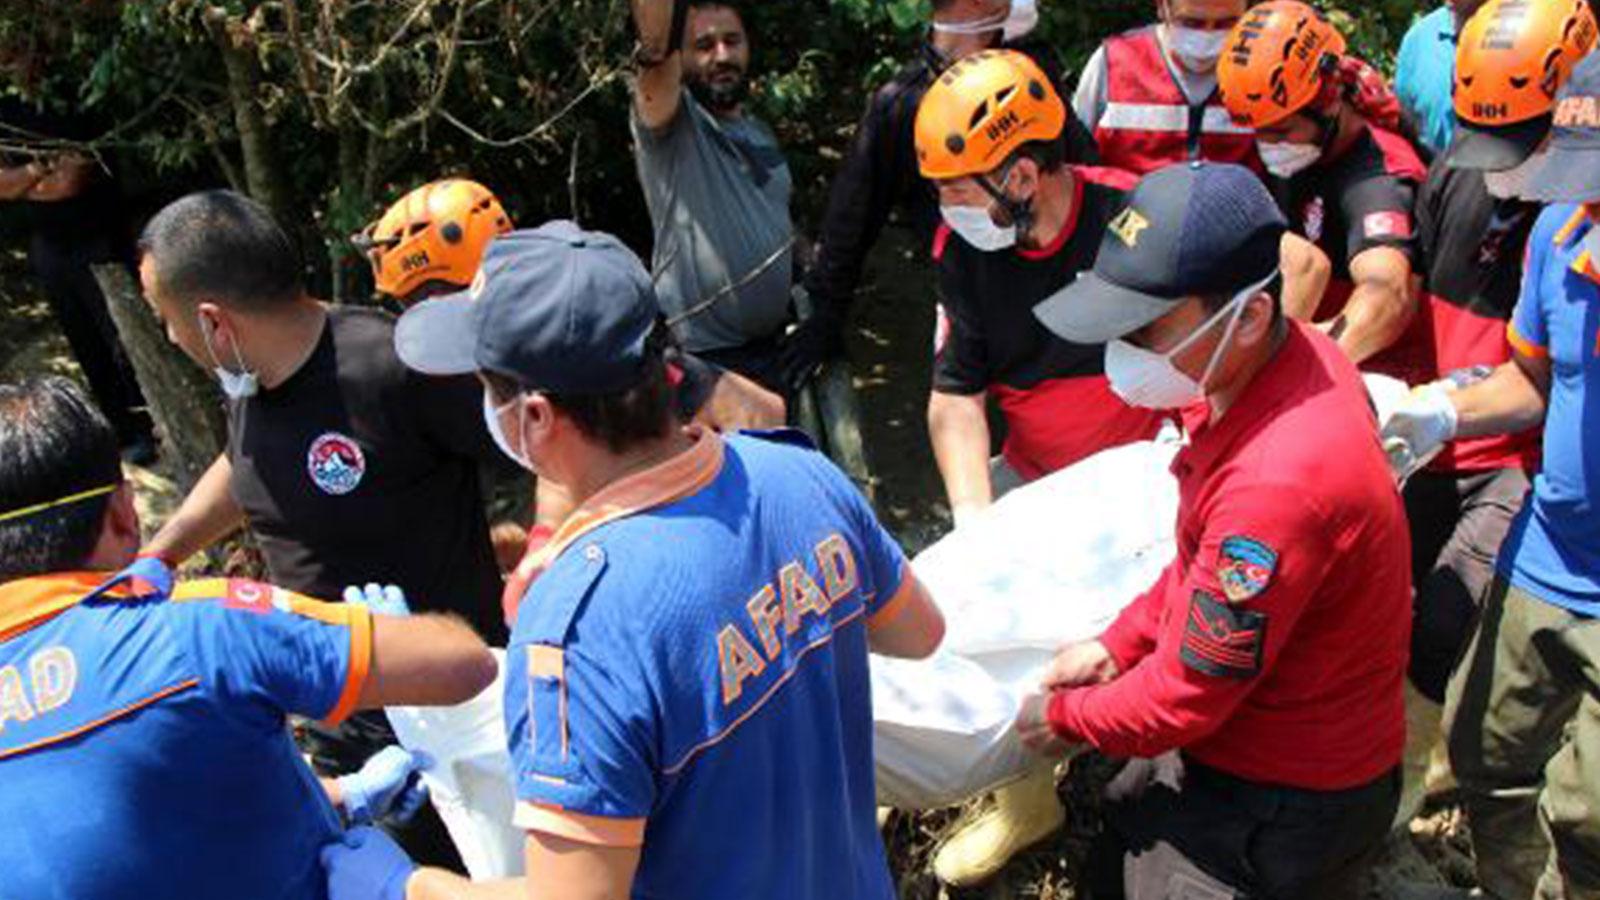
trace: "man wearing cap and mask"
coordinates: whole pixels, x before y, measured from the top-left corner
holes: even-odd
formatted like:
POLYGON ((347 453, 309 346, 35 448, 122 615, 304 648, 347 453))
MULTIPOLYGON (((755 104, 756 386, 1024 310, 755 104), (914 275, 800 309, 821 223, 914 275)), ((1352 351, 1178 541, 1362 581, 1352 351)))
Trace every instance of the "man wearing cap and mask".
POLYGON ((1176 882, 1205 897, 1346 898, 1358 895, 1352 883, 1387 831, 1398 801, 1404 725, 1402 697, 1410 603, 1407 526, 1357 370, 1322 333, 1284 317, 1277 301, 1278 243, 1286 223, 1263 186, 1247 168, 1187 162, 1150 173, 1131 193, 1124 220, 1107 228, 1093 271, 1036 309, 1041 320, 1062 338, 1086 344, 1104 342, 1111 388, 1132 404, 1181 414, 1191 439, 1172 464, 1181 492, 1176 557, 1159 579, 1097 639, 1065 646, 1042 677, 1044 692, 1026 700, 1016 722, 1025 745, 1050 756, 1083 744, 1131 760, 1109 789, 1111 829, 1097 856, 1113 883, 1095 896, 1168 899, 1176 882))
MULTIPOLYGON (((928 38, 910 62, 873 94, 847 154, 830 188, 828 205, 818 229, 816 256, 803 281, 816 313, 786 339, 785 346, 795 372, 809 372, 817 361, 842 352, 844 322, 859 284, 867 256, 897 206, 922 247, 930 247, 939 219, 936 190, 918 172, 914 141, 914 117, 922 97, 937 76, 956 61, 977 52, 1002 46, 1028 54, 1058 88, 1063 74, 1054 48, 1030 36, 1039 12, 1034 0, 938 0, 932 3, 928 38)), ((1079 126, 1068 139, 1087 149, 1091 141, 1079 126)))
POLYGON ((1235 124, 1217 97, 1216 67, 1229 32, 1246 12, 1247 0, 1157 0, 1159 24, 1143 26, 1105 39, 1090 57, 1081 74, 1072 104, 1077 119, 1092 132, 1103 164, 1143 174, 1173 162, 1200 159, 1259 166, 1252 129, 1235 124))
MULTIPOLYGON (((1418 251, 1424 263, 1417 320, 1428 340, 1427 365, 1414 379, 1450 390, 1479 379, 1513 355, 1506 333, 1522 279, 1524 248, 1540 207, 1521 197, 1529 174, 1543 163, 1555 92, 1596 41, 1596 24, 1585 0, 1489 0, 1461 29, 1455 64, 1456 141, 1432 166, 1417 199, 1418 251)), ((1494 559, 1539 463, 1539 431, 1532 429, 1451 443, 1426 468, 1409 474, 1404 490, 1413 541, 1413 575, 1416 591, 1410 671, 1408 765, 1419 770, 1437 739, 1446 682, 1472 633, 1478 608, 1494 577, 1494 559)), ((1411 778, 1406 788, 1420 800, 1421 779, 1411 778)))
MULTIPOLYGON (((540 897, 851 898, 890 900, 894 893, 875 819, 867 651, 924 657, 940 643, 944 620, 863 497, 843 474, 792 431, 726 435, 674 422, 650 275, 614 237, 555 222, 504 236, 491 245, 472 296, 428 301, 408 310, 396 332, 396 348, 408 365, 432 374, 477 372, 484 383, 482 412, 508 457, 569 487, 579 506, 539 554, 547 566, 524 600, 507 656, 507 732, 518 780, 516 822, 528 831, 527 867, 540 897)), ((438 870, 417 873, 376 835, 367 844, 329 849, 330 899, 494 895, 502 886, 473 886, 438 870)))
POLYGON ((1518 432, 1542 424, 1543 465, 1497 556, 1495 580, 1484 602, 1480 625, 1446 691, 1450 757, 1471 823, 1480 885, 1493 897, 1600 897, 1600 768, 1600 627, 1600 333, 1600 90, 1600 57, 1592 53, 1579 62, 1555 98, 1549 154, 1522 190, 1529 199, 1549 201, 1528 237, 1521 292, 1507 331, 1513 357, 1478 383, 1451 392, 1436 383, 1415 392, 1385 427, 1385 439, 1404 456, 1426 459, 1445 441, 1518 432))
POLYGON ((1272 0, 1250 8, 1230 34, 1217 68, 1219 95, 1237 123, 1254 129, 1259 152, 1293 231, 1320 247, 1334 267, 1326 292, 1306 306, 1287 294, 1285 310, 1291 317, 1318 322, 1363 369, 1407 379, 1420 339, 1405 333, 1415 307, 1411 287, 1415 235, 1412 214, 1415 189, 1426 171, 1414 149, 1398 133, 1398 105, 1384 83, 1364 63, 1346 54, 1344 37, 1317 10, 1298 0, 1272 0))

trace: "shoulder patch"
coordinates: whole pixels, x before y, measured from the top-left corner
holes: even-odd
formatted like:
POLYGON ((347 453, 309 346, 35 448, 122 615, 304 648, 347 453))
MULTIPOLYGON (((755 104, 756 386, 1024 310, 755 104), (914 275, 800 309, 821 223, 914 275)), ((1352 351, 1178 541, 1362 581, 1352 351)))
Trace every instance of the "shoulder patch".
POLYGON ((741 430, 740 434, 769 442, 792 445, 810 450, 816 450, 817 446, 810 436, 800 429, 786 427, 782 428, 741 430))
POLYGON ((1180 661, 1195 672, 1217 677, 1247 679, 1260 673, 1264 649, 1267 618, 1266 613, 1244 609, 1222 602, 1207 591, 1196 591, 1191 599, 1180 649, 1180 661))
POLYGON ((1230 602, 1242 602, 1260 594, 1270 585, 1278 558, 1277 552, 1262 542, 1248 536, 1237 535, 1224 538, 1218 552, 1217 575, 1224 594, 1230 602))
POLYGON ((1388 210, 1369 213, 1364 216, 1362 225, 1363 233, 1367 239, 1403 239, 1411 237, 1412 230, 1409 213, 1399 210, 1388 210))

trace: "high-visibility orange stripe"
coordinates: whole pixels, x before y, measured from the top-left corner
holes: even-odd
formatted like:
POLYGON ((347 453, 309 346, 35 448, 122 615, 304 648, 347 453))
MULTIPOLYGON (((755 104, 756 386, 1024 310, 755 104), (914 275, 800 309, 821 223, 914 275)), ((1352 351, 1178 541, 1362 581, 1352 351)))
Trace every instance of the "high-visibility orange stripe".
POLYGON ((868 630, 874 630, 891 624, 907 607, 914 592, 915 578, 907 569, 897 590, 868 620, 868 630))
POLYGON ((333 709, 323 720, 323 724, 329 727, 336 726, 354 712, 370 674, 373 646, 373 626, 370 612, 365 606, 350 604, 342 607, 346 612, 351 644, 350 661, 343 690, 333 709))
POLYGON ((1549 359, 1549 350, 1529 340, 1520 334, 1513 323, 1508 323, 1507 327, 1506 336, 1513 349, 1525 356, 1537 359, 1549 359))
POLYGON ((161 690, 145 698, 120 708, 76 728, 18 747, 0 751, 0 760, 69 740, 131 713, 155 703, 169 696, 198 686, 200 682, 196 677, 161 690))

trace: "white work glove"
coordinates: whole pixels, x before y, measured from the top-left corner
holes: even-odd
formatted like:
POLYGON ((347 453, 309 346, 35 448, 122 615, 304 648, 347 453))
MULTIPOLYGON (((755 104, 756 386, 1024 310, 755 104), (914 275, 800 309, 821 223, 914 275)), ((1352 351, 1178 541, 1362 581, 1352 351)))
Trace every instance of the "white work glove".
POLYGON ((1458 415, 1449 395, 1453 384, 1447 381, 1437 381, 1414 388, 1408 397, 1381 425, 1382 444, 1396 479, 1402 481, 1424 466, 1442 449, 1444 444, 1455 438, 1458 426, 1458 415))

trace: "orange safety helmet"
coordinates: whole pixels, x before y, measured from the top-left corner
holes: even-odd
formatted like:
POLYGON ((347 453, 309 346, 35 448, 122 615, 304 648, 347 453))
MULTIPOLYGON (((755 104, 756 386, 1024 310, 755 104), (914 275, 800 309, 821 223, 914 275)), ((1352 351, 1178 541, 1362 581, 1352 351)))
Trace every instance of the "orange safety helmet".
POLYGON ((464 179, 445 179, 417 187, 390 207, 381 218, 354 239, 372 264, 377 290, 408 303, 425 285, 438 284, 453 289, 467 288, 477 273, 487 246, 494 237, 512 230, 512 223, 496 197, 484 185, 464 179))
POLYGON ((1019 147, 1029 142, 1054 140, 1062 135, 1066 117, 1065 106, 1041 69, 1028 56, 1008 49, 976 53, 952 64, 929 88, 919 106, 915 121, 915 143, 920 173, 928 179, 948 179, 985 174, 995 169, 1019 147))
POLYGON ((1522 122, 1550 113, 1556 93, 1575 65, 1596 46, 1597 24, 1586 0, 1489 0, 1462 26, 1457 43, 1454 108, 1460 119, 1482 126, 1495 127, 1522 122))
POLYGON ((1298 0, 1272 0, 1250 8, 1230 32, 1217 68, 1218 89, 1221 100, 1237 124, 1253 128, 1274 125, 1324 96, 1333 82, 1330 78, 1347 48, 1343 37, 1317 10, 1298 0))

